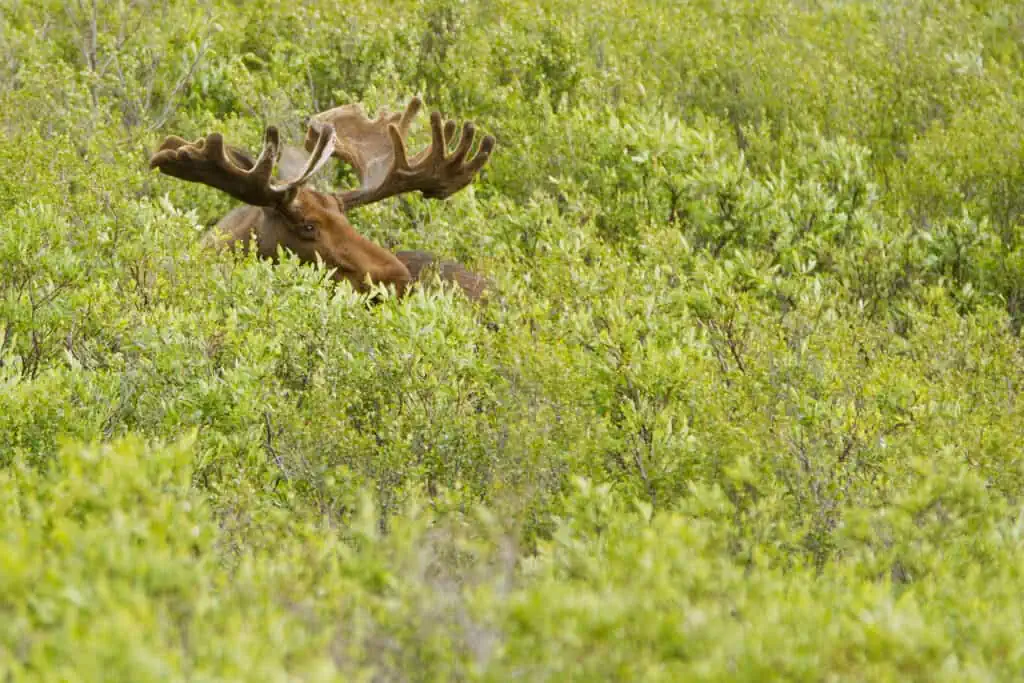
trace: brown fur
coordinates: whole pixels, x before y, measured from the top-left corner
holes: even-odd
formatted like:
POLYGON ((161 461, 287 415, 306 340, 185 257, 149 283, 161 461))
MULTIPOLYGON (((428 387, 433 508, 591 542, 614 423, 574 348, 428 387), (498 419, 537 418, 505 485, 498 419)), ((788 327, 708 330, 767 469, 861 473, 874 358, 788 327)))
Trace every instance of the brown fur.
POLYGON ((279 246, 293 253, 303 262, 314 263, 319 259, 335 271, 335 280, 348 280, 358 291, 365 291, 370 283, 393 284, 399 296, 403 294, 413 278, 403 263, 391 252, 360 235, 350 224, 334 197, 303 187, 288 208, 241 206, 233 210, 220 221, 207 239, 212 246, 223 247, 237 244, 247 251, 254 246, 259 256, 276 261, 279 246))

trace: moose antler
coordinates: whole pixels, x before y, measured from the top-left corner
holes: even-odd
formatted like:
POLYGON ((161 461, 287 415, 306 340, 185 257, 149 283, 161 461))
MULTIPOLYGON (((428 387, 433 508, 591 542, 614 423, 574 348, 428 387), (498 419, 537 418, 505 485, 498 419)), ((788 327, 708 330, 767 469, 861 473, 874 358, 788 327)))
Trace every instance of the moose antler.
POLYGON ((405 139, 412 121, 422 106, 422 100, 415 96, 402 114, 383 111, 373 120, 369 119, 360 104, 351 104, 335 108, 314 116, 311 120, 306 142, 307 151, 315 149, 327 130, 335 134, 333 154, 353 165, 361 183, 360 188, 343 192, 337 195, 347 210, 403 193, 418 190, 427 198, 446 198, 469 184, 474 176, 487 162, 495 144, 493 135, 484 137, 475 155, 468 160, 476 129, 472 122, 465 122, 456 149, 448 154, 457 125, 452 119, 443 124, 439 111, 431 114, 432 141, 429 146, 411 158, 407 154, 405 139))
POLYGON ((275 182, 271 177, 274 166, 280 155, 280 142, 277 127, 271 126, 265 130, 263 150, 253 164, 242 155, 226 147, 221 133, 214 133, 190 143, 177 136, 168 136, 150 160, 150 168, 159 168, 161 172, 188 181, 202 183, 223 191, 248 204, 256 206, 281 206, 290 203, 299 187, 328 161, 334 149, 332 129, 327 128, 320 131, 311 149, 312 153, 304 169, 293 179, 283 182, 275 182))

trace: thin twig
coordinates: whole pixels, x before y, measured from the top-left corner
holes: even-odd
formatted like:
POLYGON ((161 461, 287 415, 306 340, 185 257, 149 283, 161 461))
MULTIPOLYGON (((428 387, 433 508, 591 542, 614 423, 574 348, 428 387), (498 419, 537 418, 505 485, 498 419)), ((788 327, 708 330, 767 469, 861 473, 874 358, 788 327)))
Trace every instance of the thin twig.
POLYGON ((290 482, 291 478, 286 468, 282 459, 272 444, 273 434, 269 411, 264 410, 263 414, 265 427, 265 438, 264 447, 268 454, 281 471, 286 481, 290 482))
POLYGON ((210 34, 207 33, 196 52, 195 56, 187 71, 176 83, 168 97, 160 116, 147 128, 151 131, 156 130, 162 127, 166 122, 169 117, 176 102, 177 95, 181 90, 191 79, 196 69, 209 47, 210 38, 210 34))

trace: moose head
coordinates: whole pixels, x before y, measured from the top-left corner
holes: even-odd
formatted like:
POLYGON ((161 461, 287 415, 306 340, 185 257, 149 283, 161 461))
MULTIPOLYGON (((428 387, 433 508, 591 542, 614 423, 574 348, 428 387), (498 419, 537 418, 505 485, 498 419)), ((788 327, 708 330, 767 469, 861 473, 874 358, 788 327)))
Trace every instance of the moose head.
POLYGON ((216 246, 238 244, 248 250, 254 238, 259 255, 276 260, 279 246, 295 254, 301 261, 315 263, 318 259, 335 270, 334 279, 346 279, 363 292, 372 284, 393 285, 400 296, 434 264, 443 280, 457 283, 472 300, 481 297, 487 281, 454 262, 436 262, 431 254, 415 251, 393 253, 357 233, 345 215, 352 209, 407 192, 418 191, 428 198, 445 199, 468 185, 488 160, 496 142, 492 136, 485 136, 473 155, 474 124, 466 121, 456 143, 456 122, 443 122, 439 112, 431 113, 431 144, 413 157, 407 154, 406 139, 412 121, 423 105, 420 97, 413 98, 402 114, 385 112, 370 120, 360 105, 344 105, 316 115, 310 121, 305 143, 308 158, 297 149, 281 146, 277 128, 266 128, 262 151, 255 160, 238 148, 227 146, 218 132, 190 143, 177 136, 167 137, 150 160, 151 167, 171 176, 212 186, 245 203, 222 218, 212 233, 216 246), (361 184, 358 188, 336 193, 323 193, 306 186, 307 181, 334 156, 351 164, 361 184), (274 179, 274 167, 290 180, 274 179))

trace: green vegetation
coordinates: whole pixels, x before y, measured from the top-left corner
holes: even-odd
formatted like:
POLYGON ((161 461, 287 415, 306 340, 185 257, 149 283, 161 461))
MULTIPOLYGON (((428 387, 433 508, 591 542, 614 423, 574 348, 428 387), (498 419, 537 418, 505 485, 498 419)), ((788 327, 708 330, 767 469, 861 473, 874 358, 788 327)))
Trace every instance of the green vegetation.
MULTIPOLYGON (((1024 357, 1024 4, 1007 0, 613 1, 397 0, 391 2, 176 0, 13 0, 0 9, 0 520, 0 680, 851 680, 1015 680, 1024 668, 1024 357), (148 171, 148 154, 167 133, 191 138, 215 130, 252 149, 269 122, 298 142, 306 115, 349 101, 398 108, 413 94, 498 136, 498 151, 476 184, 446 203, 410 196, 360 210, 352 222, 378 243, 452 256, 496 281, 498 300, 481 308, 450 292, 424 291, 376 306, 293 259, 277 265, 204 251, 199 235, 234 204, 226 195, 148 171)), ((341 167, 318 182, 344 183, 341 167)))

